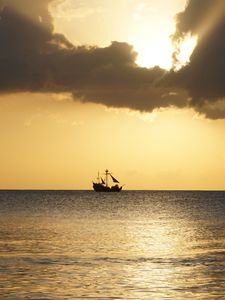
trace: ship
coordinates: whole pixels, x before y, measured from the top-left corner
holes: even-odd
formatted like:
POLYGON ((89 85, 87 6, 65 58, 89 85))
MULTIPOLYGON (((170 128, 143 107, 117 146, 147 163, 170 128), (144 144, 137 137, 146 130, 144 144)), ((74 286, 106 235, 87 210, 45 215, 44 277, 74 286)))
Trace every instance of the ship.
POLYGON ((108 170, 105 170, 104 176, 104 180, 102 177, 101 178, 98 172, 97 182, 93 182, 93 189, 97 192, 119 192, 122 190, 122 186, 119 186, 119 181, 114 177, 112 175, 108 170), (109 178, 111 178, 112 182, 116 184, 115 185, 109 186, 109 178))

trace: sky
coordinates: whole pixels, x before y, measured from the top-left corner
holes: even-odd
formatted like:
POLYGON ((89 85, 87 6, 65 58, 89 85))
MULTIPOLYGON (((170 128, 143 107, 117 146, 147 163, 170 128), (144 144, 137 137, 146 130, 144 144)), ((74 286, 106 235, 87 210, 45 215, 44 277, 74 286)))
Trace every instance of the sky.
POLYGON ((225 121, 225 42, 225 0, 125 0, 121 1, 95 0, 0 0, 0 128, 1 132, 0 169, 0 189, 91 189, 98 172, 103 173, 107 167, 126 189, 138 189, 225 190, 225 141, 224 137, 225 121))

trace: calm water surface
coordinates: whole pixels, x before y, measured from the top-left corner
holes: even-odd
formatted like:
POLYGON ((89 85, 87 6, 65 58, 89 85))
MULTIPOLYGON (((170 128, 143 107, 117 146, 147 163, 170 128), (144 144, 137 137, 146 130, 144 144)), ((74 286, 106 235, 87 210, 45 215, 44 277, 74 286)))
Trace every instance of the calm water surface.
POLYGON ((24 192, 0 191, 0 299, 34 299, 127 299, 225 299, 225 192, 172 192, 126 191, 116 194, 97 193, 90 191, 61 191, 28 191, 24 192))

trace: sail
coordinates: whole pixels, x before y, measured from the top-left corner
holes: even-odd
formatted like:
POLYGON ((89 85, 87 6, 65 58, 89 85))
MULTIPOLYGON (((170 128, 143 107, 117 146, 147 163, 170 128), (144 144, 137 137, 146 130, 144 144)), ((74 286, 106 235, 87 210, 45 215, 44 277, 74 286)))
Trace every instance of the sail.
POLYGON ((119 181, 110 174, 111 177, 114 183, 119 183, 119 181))
POLYGON ((105 182, 101 177, 101 180, 102 184, 105 184, 105 182))

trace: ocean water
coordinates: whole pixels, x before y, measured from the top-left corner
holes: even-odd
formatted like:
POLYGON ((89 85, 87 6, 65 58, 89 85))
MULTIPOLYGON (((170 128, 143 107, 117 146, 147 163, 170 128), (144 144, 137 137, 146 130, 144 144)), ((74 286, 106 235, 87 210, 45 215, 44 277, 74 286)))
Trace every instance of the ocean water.
POLYGON ((198 192, 124 191, 120 193, 97 193, 90 191, 0 191, 0 299, 46 299, 180 299, 225 299, 225 192, 198 192))

